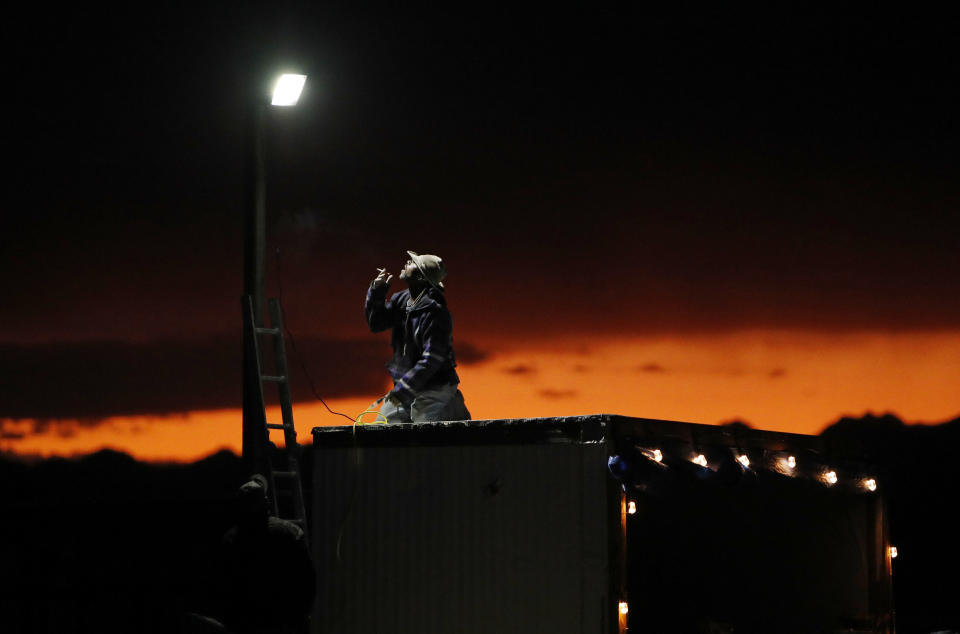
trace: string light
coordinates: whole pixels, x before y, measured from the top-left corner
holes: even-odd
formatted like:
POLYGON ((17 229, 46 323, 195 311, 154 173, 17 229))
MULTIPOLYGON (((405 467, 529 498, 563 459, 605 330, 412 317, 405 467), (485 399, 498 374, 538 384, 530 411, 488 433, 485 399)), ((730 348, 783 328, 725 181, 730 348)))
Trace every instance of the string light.
POLYGON ((627 507, 627 513, 630 514, 635 514, 637 509, 636 510, 636 505, 635 501, 630 501, 628 502, 627 507))
POLYGON ((656 462, 661 463, 663 459, 663 455, 660 449, 641 449, 642 454, 647 458, 651 460, 656 462))
POLYGON ((888 549, 889 555, 891 559, 893 559, 897 558, 898 554, 897 547, 895 546, 889 546, 888 549))
MULTIPOLYGON (((796 475, 795 471, 798 467, 798 458, 794 455, 789 455, 784 452, 770 462, 765 462, 769 468, 790 476, 796 475)), ((838 484, 839 478, 837 471, 825 467, 816 478, 826 485, 831 486, 838 484)), ((649 449, 637 448, 649 459, 658 463, 662 463, 664 457, 661 449, 649 449)), ((874 478, 861 478, 858 485, 869 492, 874 492, 878 490, 878 481, 874 478)), ((707 457, 702 453, 692 454, 689 460, 700 467, 709 468, 707 457)), ((747 453, 734 453, 736 461, 745 469, 751 468, 752 463, 747 453)), ((635 503, 629 502, 630 514, 635 513, 635 503)))
POLYGON ((624 601, 620 601, 618 605, 619 614, 624 615, 628 614, 629 609, 628 607, 628 603, 624 601))
POLYGON ((772 469, 783 475, 791 476, 791 477, 796 475, 797 462, 795 456, 791 455, 785 455, 781 454, 772 465, 772 469))

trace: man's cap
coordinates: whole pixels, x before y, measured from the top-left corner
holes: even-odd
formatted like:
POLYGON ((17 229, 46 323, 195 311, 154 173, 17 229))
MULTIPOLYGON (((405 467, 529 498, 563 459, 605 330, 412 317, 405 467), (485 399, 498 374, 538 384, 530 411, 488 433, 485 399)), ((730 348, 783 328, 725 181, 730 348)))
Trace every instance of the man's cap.
POLYGON ((406 251, 426 281, 436 288, 444 289, 443 280, 446 276, 446 270, 445 265, 439 256, 427 254, 420 255, 412 251, 406 251))

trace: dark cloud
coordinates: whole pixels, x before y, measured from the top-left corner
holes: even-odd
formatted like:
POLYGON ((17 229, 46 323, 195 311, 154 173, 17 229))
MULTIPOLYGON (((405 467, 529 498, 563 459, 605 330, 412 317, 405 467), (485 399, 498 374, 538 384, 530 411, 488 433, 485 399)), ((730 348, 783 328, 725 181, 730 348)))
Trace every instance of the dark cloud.
POLYGON ((531 366, 522 364, 517 365, 502 369, 504 370, 502 371, 509 374, 518 375, 530 375, 536 373, 537 369, 531 366))
POLYGON ((458 363, 478 363, 487 359, 491 356, 489 352, 481 349, 469 343, 461 341, 456 341, 454 345, 456 357, 458 363))
POLYGON ((651 363, 647 363, 637 367, 637 372, 652 373, 662 373, 667 371, 662 365, 652 362, 651 363))
POLYGON ((746 421, 738 418, 733 420, 723 421, 718 424, 734 432, 741 430, 745 430, 752 429, 752 425, 746 421))
POLYGON ((541 396, 550 399, 559 399, 575 397, 578 393, 576 390, 569 389, 567 390, 543 389, 538 392, 541 396))
MULTIPOLYGON (((97 342, 26 345, 0 344, 0 419, 37 419, 35 430, 44 430, 59 419, 79 420, 82 426, 96 425, 105 417, 121 415, 164 415, 196 410, 239 407, 241 403, 241 371, 242 345, 239 337, 218 337, 195 341, 161 341, 150 343, 97 342)), ((288 340, 287 352, 294 401, 311 401, 314 397, 303 371, 304 367, 322 397, 333 397, 377 393, 383 389, 387 377, 383 364, 389 356, 389 347, 379 340, 351 341, 306 338, 297 340, 295 348, 288 340)), ((269 385, 265 391, 268 402, 275 402, 269 385)))

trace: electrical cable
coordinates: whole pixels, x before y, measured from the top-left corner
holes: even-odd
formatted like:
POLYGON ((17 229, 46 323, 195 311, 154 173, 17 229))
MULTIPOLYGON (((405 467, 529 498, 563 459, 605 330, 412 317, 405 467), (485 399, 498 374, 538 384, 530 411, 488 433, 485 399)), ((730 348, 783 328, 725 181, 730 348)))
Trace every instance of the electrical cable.
MULTIPOLYGON (((284 329, 290 340, 291 348, 296 356, 302 371, 307 380, 313 394, 330 412, 352 421, 352 431, 358 477, 358 481, 362 461, 356 434, 357 425, 388 424, 388 419, 376 408, 387 398, 387 394, 373 402, 355 418, 332 409, 319 394, 303 358, 296 346, 295 335, 290 329, 285 319, 284 322, 284 329), (363 417, 368 414, 376 414, 373 422, 363 422, 363 417)), ((280 247, 275 249, 277 269, 278 301, 282 313, 286 314, 283 304, 282 268, 280 247)), ((336 554, 338 561, 340 558, 340 546, 344 529, 352 511, 358 486, 355 481, 354 491, 347 513, 338 531, 336 554)))
MULTIPOLYGON (((330 413, 341 416, 351 421, 355 427, 364 414, 369 413, 369 409, 355 418, 332 409, 320 395, 302 357, 297 348, 294 334, 290 329, 286 319, 284 319, 284 329, 290 340, 291 348, 296 356, 302 371, 306 378, 313 394, 325 407, 330 413)), ((277 265, 278 300, 282 313, 286 314, 283 304, 282 271, 281 264, 281 252, 279 248, 275 248, 277 265)), ((378 404, 382 399, 374 403, 378 404)))
POLYGON ((388 423, 387 417, 378 410, 374 409, 367 409, 359 415, 354 422, 353 428, 353 432, 355 436, 357 425, 386 424, 388 423), (363 416, 370 413, 376 414, 375 420, 371 422, 363 422, 362 420, 363 416), (382 422, 378 419, 383 418, 382 422))
POLYGON ((353 511, 359 489, 359 483, 362 471, 362 456, 356 434, 356 425, 383 424, 389 423, 386 416, 373 408, 386 397, 382 397, 370 405, 367 410, 360 414, 354 422, 353 429, 353 447, 356 459, 356 476, 354 481, 354 485, 347 511, 339 527, 335 550, 336 560, 341 561, 341 545, 347 523, 353 511), (363 416, 369 413, 374 413, 378 416, 373 423, 365 423, 361 421, 363 416), (381 417, 383 418, 383 423, 378 423, 381 417))
MULTIPOLYGON (((341 553, 341 547, 346 527, 353 513, 359 493, 362 476, 362 453, 356 433, 357 425, 388 424, 388 419, 376 408, 386 399, 387 395, 382 396, 371 404, 355 418, 332 409, 319 394, 302 356, 297 349, 294 335, 284 319, 284 329, 290 340, 291 348, 296 356, 302 371, 307 380, 313 394, 326 408, 331 413, 346 418, 352 422, 352 430, 353 448, 355 455, 355 475, 352 490, 346 511, 337 531, 337 538, 334 552, 335 556, 334 563, 335 567, 342 562, 341 553), (372 413, 376 415, 374 421, 366 423, 362 420, 364 416, 372 413)), ((281 254, 281 249, 276 247, 278 295, 278 300, 282 313, 286 314, 283 305, 281 254)))

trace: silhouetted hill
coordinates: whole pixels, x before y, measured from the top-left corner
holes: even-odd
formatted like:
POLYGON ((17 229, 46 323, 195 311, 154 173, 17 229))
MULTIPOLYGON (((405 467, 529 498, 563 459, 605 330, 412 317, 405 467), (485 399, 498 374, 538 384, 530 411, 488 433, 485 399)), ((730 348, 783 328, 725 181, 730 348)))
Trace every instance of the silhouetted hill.
POLYGON ((0 456, 0 491, 9 491, 8 499, 49 503, 121 503, 174 500, 179 501, 230 498, 245 476, 239 456, 224 450, 190 464, 157 464, 140 462, 125 453, 106 449, 92 454, 74 458, 57 457, 25 463, 11 456, 0 456))
POLYGON ((230 452, 220 452, 195 463, 163 465, 140 463, 122 452, 104 451, 76 459, 55 458, 26 464, 8 457, 0 458, 0 492, 6 504, 0 516, 0 559, 4 568, 0 580, 0 632, 85 632, 89 631, 178 632, 181 615, 189 610, 203 611, 214 553, 224 532, 233 524, 233 504, 237 488, 245 479, 241 460, 230 452))
POLYGON ((859 454, 870 461, 886 464, 926 458, 931 455, 944 455, 960 440, 960 418, 934 425, 924 424, 907 424, 890 413, 879 416, 868 414, 860 418, 842 418, 825 429, 820 435, 831 448, 850 454, 859 454), (906 449, 922 450, 917 454, 903 451, 906 449))
POLYGON ((953 515, 960 486, 960 477, 956 469, 956 455, 960 445, 960 418, 935 425, 905 423, 890 413, 881 416, 867 415, 861 418, 842 418, 821 433, 829 452, 849 456, 875 466, 880 491, 887 500, 892 539, 900 554, 894 563, 894 590, 899 632, 927 632, 951 628, 960 629, 960 607, 955 600, 960 588, 954 572, 960 568, 960 550, 957 539, 957 525, 953 515))

